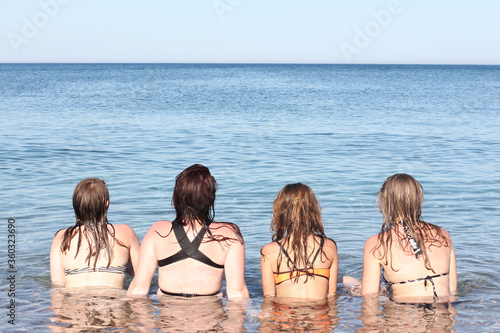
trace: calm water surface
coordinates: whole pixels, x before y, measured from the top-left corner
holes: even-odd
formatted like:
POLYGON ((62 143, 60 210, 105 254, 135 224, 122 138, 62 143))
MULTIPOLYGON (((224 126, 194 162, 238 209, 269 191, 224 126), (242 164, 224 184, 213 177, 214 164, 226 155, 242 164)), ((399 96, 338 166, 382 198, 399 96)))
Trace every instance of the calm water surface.
POLYGON ((0 331, 171 331, 175 327, 181 331, 297 331, 376 332, 494 332, 500 330, 500 258, 498 254, 500 186, 500 66, 253 65, 32 65, 0 65, 0 118, 2 123, 0 154, 0 236, 0 268, 8 276, 8 219, 15 219, 15 298, 7 296, 11 283, 4 277, 1 282, 2 304, 0 331), (50 285, 49 252, 54 232, 75 222, 70 197, 79 180, 93 176, 106 179, 112 199, 108 216, 111 223, 129 223, 141 239, 154 221, 175 217, 170 202, 175 176, 194 162, 208 166, 220 185, 216 205, 216 220, 238 223, 246 240, 246 279, 252 298, 246 305, 220 299, 196 300, 147 298, 131 300, 119 295, 84 296, 53 291, 50 285), (260 247, 269 241, 273 198, 285 184, 299 181, 310 185, 320 200, 327 235, 335 239, 339 249, 339 274, 361 278, 363 242, 380 229, 381 217, 375 205, 376 194, 386 177, 397 172, 411 173, 423 184, 425 197, 424 219, 446 228, 452 236, 457 256, 459 286, 457 303, 428 307, 411 304, 396 304, 384 296, 376 304, 351 295, 340 288, 337 300, 304 304, 293 300, 263 301, 260 281, 260 247), (15 299, 15 327, 8 323, 9 300, 15 299))

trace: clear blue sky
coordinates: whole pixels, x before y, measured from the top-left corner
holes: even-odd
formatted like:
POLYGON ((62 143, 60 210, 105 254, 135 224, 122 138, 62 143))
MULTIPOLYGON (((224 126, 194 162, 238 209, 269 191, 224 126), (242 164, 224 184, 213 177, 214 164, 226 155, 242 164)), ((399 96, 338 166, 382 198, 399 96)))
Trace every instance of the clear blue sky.
POLYGON ((137 62, 252 63, 400 63, 465 64, 500 64, 500 0, 253 0, 5 0, 0 0, 0 62, 137 62))

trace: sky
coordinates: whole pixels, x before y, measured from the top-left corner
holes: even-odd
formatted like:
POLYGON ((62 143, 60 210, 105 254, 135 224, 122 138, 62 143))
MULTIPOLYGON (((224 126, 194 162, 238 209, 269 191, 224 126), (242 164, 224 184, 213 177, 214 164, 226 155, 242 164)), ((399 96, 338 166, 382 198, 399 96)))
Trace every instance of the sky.
POLYGON ((500 0, 176 0, 0 0, 0 63, 368 63, 403 64, 500 64, 500 0))

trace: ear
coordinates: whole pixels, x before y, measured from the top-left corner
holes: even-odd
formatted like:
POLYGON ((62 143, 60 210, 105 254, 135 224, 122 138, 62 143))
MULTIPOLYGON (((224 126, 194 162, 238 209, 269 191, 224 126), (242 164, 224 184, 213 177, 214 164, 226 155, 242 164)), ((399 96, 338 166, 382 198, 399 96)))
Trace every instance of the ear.
POLYGON ((106 203, 106 207, 109 207, 109 200, 107 200, 106 203))

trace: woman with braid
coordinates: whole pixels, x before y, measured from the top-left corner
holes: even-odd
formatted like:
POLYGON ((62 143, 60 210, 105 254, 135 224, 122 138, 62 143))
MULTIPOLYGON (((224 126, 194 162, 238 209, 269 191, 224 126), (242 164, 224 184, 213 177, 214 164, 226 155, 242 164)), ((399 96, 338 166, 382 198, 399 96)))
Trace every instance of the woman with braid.
POLYGON ((237 225, 227 222, 214 222, 214 206, 217 184, 209 169, 202 165, 194 164, 177 175, 172 201, 176 214, 174 221, 161 221, 154 223, 145 236, 141 245, 138 271, 128 290, 128 295, 144 295, 148 294, 153 276, 158 266, 158 294, 166 296, 189 297, 221 295, 223 276, 226 281, 226 291, 228 299, 249 297, 244 277, 245 263, 245 250, 243 238, 237 225))
POLYGON ((133 229, 126 224, 113 225, 107 221, 107 214, 109 203, 109 193, 104 181, 96 178, 83 179, 76 187, 73 196, 73 205, 76 217, 76 224, 68 229, 59 230, 54 237, 50 255, 50 263, 51 279, 53 284, 70 288, 77 287, 99 286, 123 289, 125 280, 125 271, 132 275, 137 267, 140 243, 133 229))
POLYGON ((298 298, 323 299, 330 295, 335 295, 336 291, 338 264, 337 248, 335 242, 325 236, 321 216, 321 209, 313 191, 306 185, 298 183, 287 185, 280 191, 273 205, 273 218, 271 222, 271 228, 274 233, 272 237, 273 242, 266 245, 261 249, 261 267, 263 291, 264 296, 291 297, 298 298))
POLYGON ((377 235, 371 237, 365 242, 364 257, 364 265, 362 283, 362 295, 375 294, 379 292, 380 274, 383 267, 383 279, 391 286, 394 299, 418 298, 423 299, 435 300, 439 297, 448 297, 456 293, 457 283, 457 274, 454 250, 450 236, 443 228, 421 220, 423 197, 423 190, 420 184, 412 176, 405 174, 395 174, 387 179, 378 193, 377 203, 383 216, 383 222, 381 232, 377 235))

